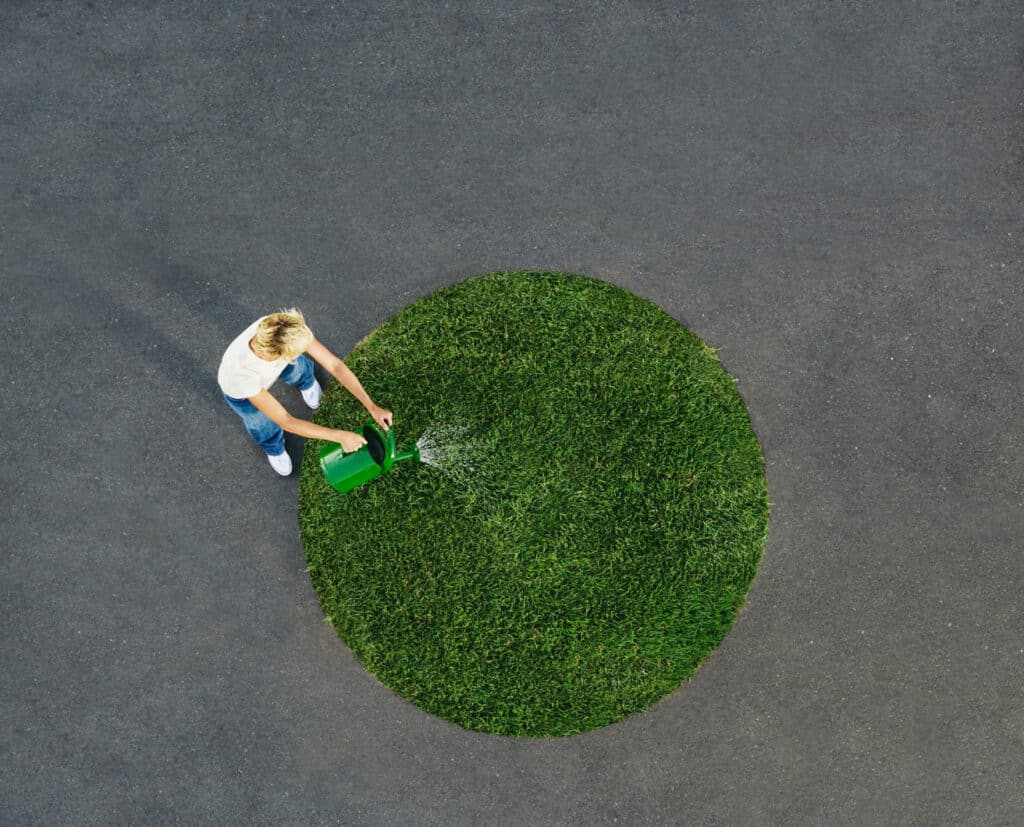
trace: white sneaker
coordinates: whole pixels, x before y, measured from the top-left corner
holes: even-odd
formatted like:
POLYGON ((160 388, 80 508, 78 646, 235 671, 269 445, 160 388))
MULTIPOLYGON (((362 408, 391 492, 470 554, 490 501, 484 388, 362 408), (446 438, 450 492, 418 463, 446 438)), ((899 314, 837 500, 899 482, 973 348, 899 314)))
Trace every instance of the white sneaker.
POLYGON ((287 476, 291 474, 293 469, 292 462, 288 453, 286 452, 276 456, 268 456, 268 460, 273 469, 281 476, 287 476))
POLYGON ((314 379, 314 383, 310 388, 301 391, 302 398, 310 409, 316 410, 320 406, 322 394, 322 389, 318 381, 314 379))

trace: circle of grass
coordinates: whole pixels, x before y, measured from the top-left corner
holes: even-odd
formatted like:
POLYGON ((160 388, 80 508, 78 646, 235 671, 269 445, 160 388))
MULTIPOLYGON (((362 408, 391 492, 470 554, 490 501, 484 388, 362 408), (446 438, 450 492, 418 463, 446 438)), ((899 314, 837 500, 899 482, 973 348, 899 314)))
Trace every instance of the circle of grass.
MULTIPOLYGON (((311 441, 303 459, 299 491, 300 526, 309 571, 326 616, 368 670, 414 705, 474 731, 521 736, 566 735, 600 727, 646 708, 686 680, 725 635, 747 595, 766 540, 768 505, 762 454, 733 381, 710 348, 656 306, 610 284, 559 272, 490 273, 441 290, 406 308, 371 334, 345 359, 379 402, 393 409, 399 450, 430 430, 461 430, 456 453, 473 464, 444 469, 409 462, 343 496, 330 488, 317 464, 322 443, 311 441)), ((368 415, 336 384, 327 390, 315 419, 321 424, 357 430, 368 415)))

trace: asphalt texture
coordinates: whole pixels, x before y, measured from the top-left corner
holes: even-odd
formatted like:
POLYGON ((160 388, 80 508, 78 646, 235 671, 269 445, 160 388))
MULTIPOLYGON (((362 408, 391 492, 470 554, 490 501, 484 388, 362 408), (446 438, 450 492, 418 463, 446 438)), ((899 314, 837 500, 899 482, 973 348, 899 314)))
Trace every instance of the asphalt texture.
MULTIPOLYGON (((615 3, 108 3, 97 1, 0 4, 0 206, 2 574, 0 824, 215 824, 476 825, 480 824, 1005 825, 1024 819, 1024 582, 1021 377, 1024 14, 1018 1, 615 3), (530 268, 572 271, 611 281, 655 302, 715 348, 737 381, 765 453, 772 505, 769 542, 746 608, 726 639, 690 682, 643 714, 579 737, 523 741, 470 733, 418 710, 367 674, 324 619, 303 564, 294 479, 278 479, 219 397, 214 373, 226 343, 259 314, 298 304, 320 338, 340 355, 400 308, 440 287, 486 271, 530 268)), ((298 414, 300 397, 284 387, 277 394, 298 414)))

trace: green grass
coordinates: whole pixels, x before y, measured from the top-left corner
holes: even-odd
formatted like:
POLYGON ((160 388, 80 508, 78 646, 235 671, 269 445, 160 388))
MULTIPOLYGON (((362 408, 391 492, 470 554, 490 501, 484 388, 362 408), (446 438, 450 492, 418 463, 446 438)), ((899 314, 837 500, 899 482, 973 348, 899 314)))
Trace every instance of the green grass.
MULTIPOLYGON (((346 359, 377 401, 394 410, 399 449, 410 445, 431 426, 448 422, 468 429, 462 446, 478 469, 460 479, 410 462, 344 496, 331 490, 318 467, 320 442, 311 441, 303 458, 299 494, 300 527, 310 574, 327 617, 368 670, 419 707, 474 731, 523 736, 567 735, 603 726, 648 707, 687 679, 725 635, 746 598, 766 540, 768 506, 763 457, 735 385, 711 349, 660 309, 612 285, 563 273, 495 273, 458 284, 413 304, 372 333, 346 359)), ((317 422, 356 430, 368 417, 336 384, 327 390, 317 422)))

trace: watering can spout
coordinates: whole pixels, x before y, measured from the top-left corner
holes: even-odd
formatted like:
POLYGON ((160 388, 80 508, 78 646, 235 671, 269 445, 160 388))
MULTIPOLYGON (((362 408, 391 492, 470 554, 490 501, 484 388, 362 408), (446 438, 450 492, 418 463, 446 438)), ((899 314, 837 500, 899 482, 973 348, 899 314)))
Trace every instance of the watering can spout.
POLYGON ((412 448, 395 456, 394 463, 411 459, 418 463, 422 461, 418 444, 412 447, 412 448))

